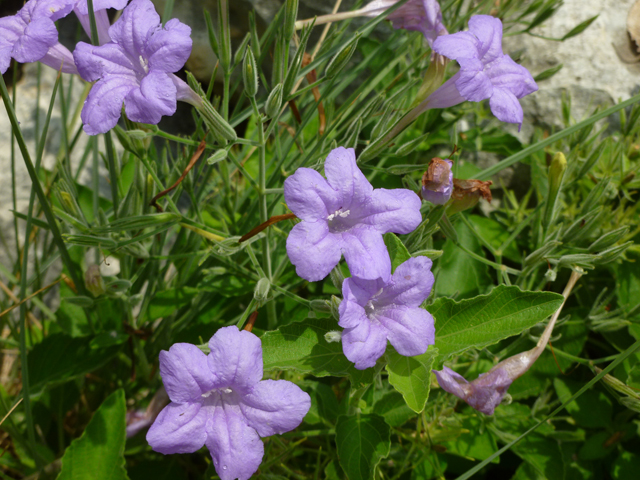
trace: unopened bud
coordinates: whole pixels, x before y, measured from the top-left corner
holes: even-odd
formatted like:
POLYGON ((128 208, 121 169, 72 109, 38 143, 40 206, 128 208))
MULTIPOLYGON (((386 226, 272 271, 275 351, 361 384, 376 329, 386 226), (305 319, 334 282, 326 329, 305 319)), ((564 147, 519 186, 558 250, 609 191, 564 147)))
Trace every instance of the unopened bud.
POLYGON ((632 245, 633 245, 633 241, 630 241, 621 245, 615 246, 601 252, 597 255, 594 263, 600 265, 612 262, 616 260, 632 245))
POLYGON ((226 159, 228 155, 228 151, 225 149, 220 149, 215 152, 206 160, 209 165, 213 165, 221 161, 226 159))
POLYGON ((562 152, 557 152, 553 158, 548 173, 548 182, 549 186, 547 200, 544 213, 543 220, 544 231, 547 232, 553 221, 555 215, 557 202, 561 188, 563 179, 567 164, 566 158, 562 152))
POLYGON ((545 273, 545 277, 548 282, 553 282, 556 280, 557 276, 557 271, 554 269, 548 269, 545 273))
POLYGON ((524 260, 524 265, 534 265, 543 259, 552 252, 557 246, 562 245, 562 242, 556 241, 549 241, 544 245, 531 253, 524 260))
POLYGON ((197 95, 195 98, 199 100, 194 105, 203 119, 207 126, 215 136, 218 143, 225 145, 228 141, 235 142, 237 139, 237 134, 233 128, 215 109, 208 100, 199 83, 191 73, 187 71, 187 80, 190 87, 197 95))
POLYGON ((106 292, 106 288, 104 282, 100 273, 99 265, 90 265, 85 274, 85 284, 87 289, 94 297, 98 297, 102 295, 106 292))
POLYGON ((242 42, 236 51, 233 61, 234 67, 240 64, 240 62, 244 60, 245 56, 246 49, 251 37, 250 33, 247 33, 244 38, 242 42))
POLYGON ((282 83, 278 83, 273 89, 269 95, 266 102, 265 107, 265 113, 268 117, 272 118, 276 118, 280 112, 280 109, 282 105, 283 97, 283 87, 282 83))
POLYGON ((626 226, 610 232, 604 235, 590 245, 588 249, 591 252, 596 252, 601 251, 606 249, 617 242, 628 233, 630 227, 626 226))
POLYGON ((131 288, 131 282, 123 279, 119 279, 114 281, 110 282, 106 285, 106 289, 109 294, 116 294, 123 293, 127 291, 131 288))
POLYGON ((341 332, 339 331, 328 331, 324 336, 325 340, 329 343, 339 343, 341 340, 341 332))
POLYGON ((293 36, 296 30, 295 25, 297 17, 299 0, 286 0, 285 9, 284 24, 283 33, 285 38, 288 43, 293 36))
POLYGON ((443 205, 450 199, 453 191, 453 182, 452 161, 448 159, 442 159, 437 157, 432 159, 428 167, 422 178, 422 184, 421 195, 423 199, 437 205, 443 205))
POLYGON ((436 53, 432 57, 431 61, 423 79, 423 81, 421 86, 412 105, 415 107, 427 98, 443 83, 447 63, 448 59, 436 53))
POLYGON ((310 309, 317 312, 321 312, 330 313, 331 311, 331 305, 330 301, 318 299, 315 299, 310 301, 310 309))
POLYGON ((338 297, 332 294, 330 302, 331 312, 331 313, 335 320, 339 321, 340 317, 339 312, 339 308, 341 303, 341 299, 338 297))
POLYGON ((249 47, 245 52, 242 71, 245 90, 248 97, 255 97, 259 87, 257 66, 255 58, 251 49, 249 47))
POLYGON ((330 273, 330 278, 335 288, 336 288, 341 291, 342 291, 342 285, 344 281, 344 276, 341 269, 339 264, 334 267, 330 273))
POLYGON ((267 299, 270 288, 270 281, 266 278, 262 277, 264 278, 260 278, 255 287, 254 292, 254 298, 261 306, 267 299))
POLYGON ((361 34, 356 34, 356 36, 339 51, 329 62, 325 70, 325 75, 327 78, 331 78, 335 76, 347 65, 356 49, 360 35, 361 34))
POLYGON ((428 136, 431 132, 428 132, 412 140, 401 145, 396 151, 396 155, 401 157, 407 155, 416 149, 428 136))

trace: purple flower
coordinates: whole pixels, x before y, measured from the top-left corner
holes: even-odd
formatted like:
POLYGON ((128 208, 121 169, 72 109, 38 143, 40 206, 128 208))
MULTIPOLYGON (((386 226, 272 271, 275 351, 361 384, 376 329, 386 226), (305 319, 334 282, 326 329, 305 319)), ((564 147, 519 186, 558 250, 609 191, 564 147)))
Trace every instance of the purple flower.
POLYGON ((423 176, 421 194, 422 198, 436 205, 444 205, 450 198, 453 191, 453 182, 452 161, 448 159, 441 159, 436 157, 432 159, 427 170, 423 176))
POLYGON ((489 98, 491 111, 498 119, 504 122, 522 124, 523 118, 523 111, 518 99, 536 91, 538 88, 532 76, 526 68, 516 63, 502 51, 502 23, 499 19, 486 15, 475 15, 469 21, 469 31, 438 37, 433 44, 434 51, 448 58, 457 60, 461 70, 429 96, 422 111, 428 108, 446 108, 467 100, 477 102, 489 98))
POLYGON ((282 380, 261 380, 263 373, 262 351, 260 339, 248 331, 240 331, 234 326, 220 328, 209 342, 210 354, 206 355, 196 346, 183 343, 174 344, 169 351, 160 352, 160 369, 162 378, 171 402, 159 415, 147 434, 147 440, 155 451, 165 454, 194 452, 206 445, 212 456, 216 471, 222 480, 247 479, 259 468, 265 449, 260 438, 289 431, 298 426, 310 408, 310 397, 293 383, 282 380))
POLYGON ((460 398, 469 404, 473 408, 487 415, 492 415, 496 406, 500 404, 512 381, 507 371, 502 368, 492 369, 487 373, 479 376, 476 380, 469 382, 460 375, 448 367, 445 367, 440 371, 433 370, 442 389, 460 398))
MULTIPOLYGON (((128 0, 93 0, 94 15, 99 39, 99 44, 102 45, 110 41, 110 37, 108 31, 110 24, 106 9, 111 8, 120 10, 126 7, 128 0)), ((67 0, 74 5, 74 11, 87 35, 91 38, 91 32, 87 0, 67 0)))
POLYGON ((87 81, 97 81, 89 93, 81 114, 85 132, 90 135, 105 133, 116 125, 124 101, 126 114, 130 120, 144 123, 157 124, 163 115, 172 115, 176 109, 176 101, 183 98, 190 89, 185 83, 173 74, 181 68, 189 57, 192 45, 190 27, 173 18, 163 26, 150 0, 133 0, 125 9, 121 17, 107 31, 112 41, 99 47, 79 42, 73 54, 81 76, 87 81))
POLYGON ((392 232, 406 234, 414 230, 421 223, 420 198, 414 193, 405 189, 374 189, 357 166, 354 150, 340 147, 330 152, 325 162, 326 181, 317 171, 307 168, 300 168, 284 182, 284 194, 288 207, 302 221, 294 226, 286 240, 287 253, 299 276, 309 281, 317 281, 326 277, 344 255, 352 275, 365 279, 381 279, 388 281, 391 269, 390 258, 382 237, 384 233, 392 232))
POLYGON ((429 345, 434 344, 434 320, 430 313, 419 306, 429 297, 434 281, 434 277, 431 271, 432 261, 426 257, 411 258, 399 265, 388 281, 379 278, 375 280, 365 280, 355 277, 347 278, 343 284, 343 299, 339 308, 339 325, 345 329, 342 335, 343 350, 347 358, 354 363, 357 369, 364 369, 374 366, 376 362, 385 352, 388 340, 400 355, 413 356, 425 353, 429 345))
MULTIPOLYGON (((442 13, 439 3, 435 0, 410 0, 390 14, 386 18, 391 21, 394 29, 403 29, 421 32, 427 40, 431 47, 435 39, 439 36, 448 34, 447 30, 443 23, 442 13)), ((374 0, 360 10, 361 14, 371 17, 379 15, 397 3, 399 0, 374 0)))
POLYGON ((18 62, 25 63, 40 61, 44 64, 58 70, 62 67, 62 71, 66 73, 78 73, 75 66, 71 52, 58 42, 58 33, 54 22, 70 13, 72 6, 69 0, 30 0, 15 15, 0 18, 0 73, 4 74, 9 68, 11 56, 18 62))

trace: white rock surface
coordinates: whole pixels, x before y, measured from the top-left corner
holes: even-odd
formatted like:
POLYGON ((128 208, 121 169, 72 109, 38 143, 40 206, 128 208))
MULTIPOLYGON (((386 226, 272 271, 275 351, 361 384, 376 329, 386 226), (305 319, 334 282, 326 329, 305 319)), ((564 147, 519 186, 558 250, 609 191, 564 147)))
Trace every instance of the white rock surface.
POLYGON ((598 105, 607 105, 629 98, 640 87, 640 66, 625 64, 617 55, 615 45, 625 41, 627 37, 626 28, 627 15, 635 0, 566 0, 555 14, 533 32, 539 35, 556 38, 562 37, 577 25, 596 15, 600 15, 588 28, 579 35, 560 43, 528 35, 504 37, 504 53, 524 49, 523 64, 535 75, 561 63, 564 67, 554 76, 539 83, 540 91, 521 100, 527 117, 525 124, 533 122, 558 127, 562 125, 560 103, 563 91, 571 95, 574 118, 578 120, 587 115, 598 105))

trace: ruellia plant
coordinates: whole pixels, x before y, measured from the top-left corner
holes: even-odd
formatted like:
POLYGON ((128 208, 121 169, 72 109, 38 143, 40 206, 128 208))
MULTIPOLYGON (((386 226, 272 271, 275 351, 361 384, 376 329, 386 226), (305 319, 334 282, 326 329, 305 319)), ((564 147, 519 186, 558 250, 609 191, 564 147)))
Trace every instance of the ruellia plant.
MULTIPOLYGON (((2 355, 0 474, 1 478, 118 479, 156 478, 414 480, 437 478, 632 479, 640 467, 640 267, 637 170, 640 164, 640 94, 612 106, 591 107, 591 115, 575 120, 569 96, 557 105, 562 127, 535 124, 521 103, 560 68, 530 73, 523 53, 505 52, 503 36, 529 35, 561 6, 560 0, 492 1, 379 0, 326 4, 327 15, 302 19, 297 0, 286 0, 266 25, 247 10, 249 30, 233 42, 228 0, 219 0, 215 11, 204 10, 210 45, 218 61, 207 83, 184 69, 192 51, 191 27, 172 16, 174 1, 130 0, 28 0, 16 14, 0 18, 0 72, 0 93, 13 131, 6 177, 11 178, 12 202, 1 207, 11 217, 0 237, 6 250, 0 264, 2 355), (45 120, 35 105, 35 129, 17 114, 21 102, 18 64, 33 62, 23 73, 37 76, 37 102, 47 91, 41 78, 54 78, 45 120), (16 172, 25 166, 32 185, 27 209, 18 208, 16 172), (80 27, 73 47, 59 42, 60 19, 75 15, 80 27), (53 140, 58 141, 54 162, 43 162, 53 140), (54 140, 50 127, 56 111, 61 121, 54 140), (481 169, 478 157, 492 160, 481 169)), ((590 27, 593 17, 553 40, 564 41, 590 27)))

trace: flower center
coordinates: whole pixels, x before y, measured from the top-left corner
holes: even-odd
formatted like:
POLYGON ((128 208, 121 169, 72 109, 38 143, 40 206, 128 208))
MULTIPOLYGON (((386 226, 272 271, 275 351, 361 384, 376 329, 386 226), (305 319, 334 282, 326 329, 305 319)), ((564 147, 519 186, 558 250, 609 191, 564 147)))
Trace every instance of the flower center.
POLYGON ((148 73, 149 70, 148 65, 148 59, 143 58, 143 57, 141 54, 139 57, 139 62, 141 66, 145 73, 145 74, 148 73))
POLYGON ((351 214, 351 210, 345 210, 339 209, 328 216, 327 219, 330 233, 337 233, 346 231, 350 229, 353 225, 348 220, 349 215, 351 214))
POLYGON ((211 397, 212 395, 216 395, 221 398, 219 399, 224 399, 225 396, 230 396, 228 395, 233 394, 233 390, 230 388, 221 388, 219 389, 213 389, 201 395, 204 399, 211 397))
POLYGON ((371 297, 364 307, 367 317, 371 320, 376 321, 376 315, 384 305, 380 305, 377 299, 378 296, 383 292, 383 288, 381 288, 371 297))

